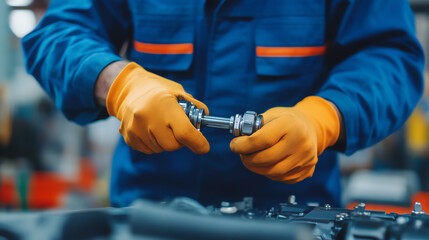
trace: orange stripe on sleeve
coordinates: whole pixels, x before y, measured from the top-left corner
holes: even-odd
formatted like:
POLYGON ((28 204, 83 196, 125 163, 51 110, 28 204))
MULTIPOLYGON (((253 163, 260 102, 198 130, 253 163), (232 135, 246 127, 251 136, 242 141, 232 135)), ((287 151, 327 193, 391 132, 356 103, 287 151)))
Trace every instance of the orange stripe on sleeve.
POLYGON ((134 41, 134 46, 136 50, 136 51, 144 53, 153 54, 192 54, 193 52, 193 45, 192 43, 170 44, 156 44, 144 43, 136 41, 134 41))
POLYGON ((326 46, 306 47, 267 47, 257 46, 256 49, 256 55, 259 57, 307 57, 321 55, 325 53, 326 51, 326 46))

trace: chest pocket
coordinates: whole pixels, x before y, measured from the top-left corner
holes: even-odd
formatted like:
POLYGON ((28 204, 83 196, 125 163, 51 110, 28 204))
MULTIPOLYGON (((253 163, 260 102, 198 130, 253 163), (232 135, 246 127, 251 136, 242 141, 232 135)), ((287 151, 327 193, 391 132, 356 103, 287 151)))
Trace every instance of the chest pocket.
POLYGON ((134 28, 134 37, 130 54, 130 59, 138 63, 145 68, 149 70, 181 71, 185 71, 189 69, 193 61, 195 32, 195 14, 196 8, 194 1, 188 0, 169 1, 147 0, 131 0, 130 5, 133 14, 134 28))
POLYGON ((323 16, 283 16, 279 17, 256 19, 254 32, 256 60, 256 70, 258 75, 271 76, 278 76, 297 75, 307 73, 316 72, 322 69, 324 55, 327 47, 325 41, 325 25, 323 16))

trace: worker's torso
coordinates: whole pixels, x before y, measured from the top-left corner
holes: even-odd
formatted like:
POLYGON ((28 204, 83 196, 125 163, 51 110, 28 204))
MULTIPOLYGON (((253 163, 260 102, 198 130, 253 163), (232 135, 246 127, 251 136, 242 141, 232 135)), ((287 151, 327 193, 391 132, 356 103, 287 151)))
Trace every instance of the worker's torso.
MULTIPOLYGON (((185 90, 208 106, 212 115, 225 117, 251 110, 261 113, 274 106, 291 106, 306 96, 315 94, 322 84, 328 72, 328 61, 324 54, 327 41, 325 34, 325 2, 318 0, 244 0, 240 1, 168 0, 129 0, 134 26, 134 33, 129 58, 148 70, 178 82, 184 86, 185 90)), ((255 196, 257 202, 268 205, 274 202, 283 201, 291 194, 295 194, 303 201, 317 201, 338 204, 339 194, 339 177, 335 154, 331 151, 321 156, 313 177, 295 185, 287 185, 275 182, 251 172, 242 165, 239 156, 232 153, 228 146, 233 136, 224 130, 202 129, 211 145, 211 151, 206 155, 198 156, 185 149, 176 152, 148 155, 131 150, 121 138, 113 163, 111 198, 114 205, 123 206, 142 196, 165 201, 174 196, 190 196, 208 205, 223 200, 238 200, 244 196, 255 196)))

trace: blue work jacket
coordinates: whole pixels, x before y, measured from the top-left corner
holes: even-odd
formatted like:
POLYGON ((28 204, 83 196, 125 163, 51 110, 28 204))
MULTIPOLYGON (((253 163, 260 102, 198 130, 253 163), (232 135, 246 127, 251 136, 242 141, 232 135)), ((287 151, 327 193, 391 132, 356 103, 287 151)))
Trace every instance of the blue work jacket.
MULTIPOLYGON (((277 106, 291 106, 309 95, 318 95, 335 103, 343 115, 346 133, 345 152, 349 154, 378 142, 400 127, 408 117, 421 95, 423 87, 422 72, 425 57, 415 35, 413 14, 406 0, 227 0, 53 0, 40 24, 23 41, 27 69, 38 81, 68 118, 80 124, 86 124, 108 116, 105 108, 95 105, 93 93, 94 84, 99 74, 108 64, 126 58, 136 62, 146 69, 182 84, 186 91, 209 106, 211 115, 228 117, 251 109, 260 113, 277 106)), ((210 153, 200 156, 186 149, 149 155, 132 150, 121 137, 114 156, 111 179, 111 201, 113 206, 126 206, 138 198, 166 200, 176 196, 188 196, 206 204, 217 204, 221 200, 238 200, 244 196, 254 196, 256 205, 265 207, 287 199, 293 193, 301 203, 312 202, 340 204, 340 174, 335 151, 328 150, 320 156, 313 177, 291 186, 273 181, 247 170, 242 164, 239 157, 230 151, 229 144, 232 137, 227 131, 216 129, 202 129, 211 145, 210 153)))

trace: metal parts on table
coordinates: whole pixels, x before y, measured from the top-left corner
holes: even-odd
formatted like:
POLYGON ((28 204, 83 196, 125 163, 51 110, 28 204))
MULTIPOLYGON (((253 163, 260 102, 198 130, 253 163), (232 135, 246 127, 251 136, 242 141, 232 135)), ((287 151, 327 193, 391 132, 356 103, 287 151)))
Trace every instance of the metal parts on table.
POLYGON ((189 101, 179 101, 179 104, 183 107, 186 114, 189 118, 192 124, 199 130, 203 127, 208 127, 224 129, 229 129, 231 133, 235 136, 250 135, 260 129, 263 125, 263 115, 258 115, 253 111, 246 111, 243 115, 237 114, 228 118, 217 117, 211 116, 206 116, 203 109, 199 109, 189 101))
POLYGON ((426 214, 423 210, 422 212, 422 206, 420 202, 415 202, 414 209, 412 212, 412 214, 417 215, 421 215, 421 214, 425 215, 426 214))

